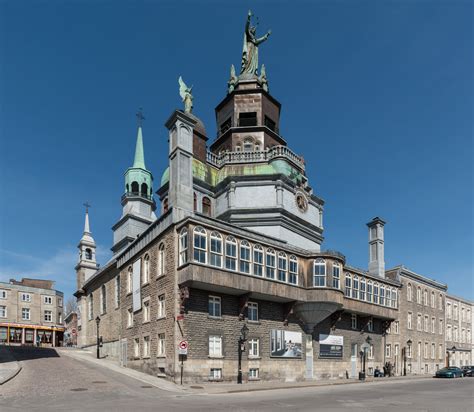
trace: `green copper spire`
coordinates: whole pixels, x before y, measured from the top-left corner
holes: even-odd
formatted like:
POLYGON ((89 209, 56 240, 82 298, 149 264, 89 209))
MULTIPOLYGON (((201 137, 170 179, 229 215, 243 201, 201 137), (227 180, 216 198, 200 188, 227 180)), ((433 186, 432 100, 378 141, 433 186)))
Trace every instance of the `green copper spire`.
POLYGON ((142 129, 140 124, 138 128, 138 129, 136 145, 134 161, 133 166, 133 168, 137 168, 146 169, 144 157, 143 139, 142 134, 142 129))

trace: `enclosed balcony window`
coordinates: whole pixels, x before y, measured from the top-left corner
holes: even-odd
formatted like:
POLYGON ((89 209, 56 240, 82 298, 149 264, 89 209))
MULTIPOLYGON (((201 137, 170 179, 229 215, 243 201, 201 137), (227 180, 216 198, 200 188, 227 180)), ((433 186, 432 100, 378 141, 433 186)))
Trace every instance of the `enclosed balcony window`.
POLYGON ((237 251, 237 243, 234 237, 230 236, 228 236, 225 243, 225 249, 226 253, 225 262, 226 269, 232 270, 236 271, 237 251))
POLYGON ((201 263, 206 263, 207 249, 207 233, 204 228, 200 227, 196 227, 194 230, 194 261, 201 263))
POLYGON ((313 286, 318 287, 325 287, 326 285, 326 264, 324 260, 324 259, 319 258, 314 261, 313 270, 313 286))
POLYGON ((257 126, 257 113, 255 112, 242 112, 244 113, 239 113, 239 125, 240 127, 253 126, 257 126))
POLYGON ((291 255, 289 261, 289 283, 296 284, 298 284, 298 261, 296 257, 297 256, 291 255))
POLYGON ((333 288, 339 289, 340 287, 340 266, 338 263, 334 263, 333 266, 332 282, 333 288))
POLYGON ((346 297, 350 297, 352 292, 352 278, 350 274, 346 273, 345 278, 345 295, 346 297))
POLYGON ((250 273, 251 261, 250 263, 251 257, 251 251, 249 242, 245 240, 243 240, 240 244, 240 271, 244 273, 250 273))
POLYGON ((272 249, 267 249, 266 256, 266 277, 272 279, 276 278, 275 277, 275 266, 276 260, 275 251, 272 249))
POLYGON ((285 253, 281 252, 280 252, 278 256, 278 280, 281 281, 286 282, 287 276, 287 257, 285 253))
POLYGON ((210 238, 210 265, 217 267, 222 267, 222 238, 220 234, 216 232, 212 232, 210 238))
POLYGON ((263 250, 262 246, 258 245, 255 245, 254 248, 253 255, 254 259, 253 270, 253 274, 257 276, 263 276, 263 269, 264 265, 263 250))

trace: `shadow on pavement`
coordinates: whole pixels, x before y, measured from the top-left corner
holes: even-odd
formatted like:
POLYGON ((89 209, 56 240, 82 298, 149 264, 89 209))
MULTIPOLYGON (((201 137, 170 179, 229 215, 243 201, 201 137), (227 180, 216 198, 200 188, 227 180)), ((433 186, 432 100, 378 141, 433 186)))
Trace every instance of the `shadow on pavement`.
POLYGON ((42 348, 28 347, 10 346, 6 346, 1 349, 0 354, 0 363, 15 361, 24 361, 32 359, 60 357, 54 348, 42 348))

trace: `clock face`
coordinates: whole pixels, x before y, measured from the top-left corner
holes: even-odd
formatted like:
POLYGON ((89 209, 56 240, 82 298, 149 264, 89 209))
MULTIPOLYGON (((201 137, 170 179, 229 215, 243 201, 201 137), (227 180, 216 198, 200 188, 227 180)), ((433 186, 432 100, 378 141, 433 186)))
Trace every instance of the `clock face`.
POLYGON ((297 192, 295 198, 296 203, 298 208, 301 212, 306 212, 308 208, 308 202, 306 197, 303 193, 299 192, 297 192))

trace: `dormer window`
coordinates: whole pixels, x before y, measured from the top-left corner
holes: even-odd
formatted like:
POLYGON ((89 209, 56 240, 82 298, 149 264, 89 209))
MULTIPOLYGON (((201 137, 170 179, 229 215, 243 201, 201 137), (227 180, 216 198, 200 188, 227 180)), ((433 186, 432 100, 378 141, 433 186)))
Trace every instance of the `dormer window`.
POLYGON ((253 126, 257 126, 257 113, 255 112, 242 112, 244 113, 239 113, 239 125, 240 127, 253 126))

